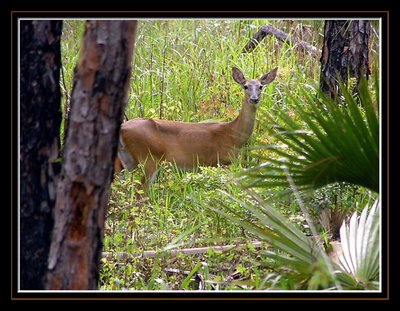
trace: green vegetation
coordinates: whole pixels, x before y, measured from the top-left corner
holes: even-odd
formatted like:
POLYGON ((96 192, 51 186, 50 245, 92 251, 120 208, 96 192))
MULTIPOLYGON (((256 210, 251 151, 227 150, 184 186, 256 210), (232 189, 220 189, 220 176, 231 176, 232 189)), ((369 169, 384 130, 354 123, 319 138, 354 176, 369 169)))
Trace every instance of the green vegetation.
MULTIPOLYGON (((195 122, 206 120, 233 120, 240 110, 243 92, 231 77, 231 68, 235 66, 241 69, 247 78, 255 78, 279 66, 277 79, 265 88, 257 116, 258 123, 252 136, 239 157, 228 167, 202 167, 192 172, 181 172, 171 165, 163 166, 146 199, 135 201, 136 188, 141 178, 141 172, 116 174, 112 187, 103 249, 108 255, 102 259, 100 275, 100 290, 175 290, 334 289, 376 288, 376 270, 362 266, 361 277, 366 275, 364 283, 355 281, 360 273, 354 266, 344 272, 332 273, 332 269, 342 271, 334 264, 331 268, 323 254, 329 253, 332 237, 338 237, 342 219, 367 205, 372 205, 378 196, 376 153, 380 151, 377 142, 378 116, 371 107, 379 102, 372 94, 380 94, 372 85, 360 92, 362 105, 357 104, 350 94, 345 94, 346 108, 331 107, 329 100, 317 96, 314 85, 319 85, 320 60, 270 36, 265 39, 250 53, 242 53, 243 48, 261 25, 270 24, 319 48, 322 44, 323 21, 209 20, 140 20, 137 36, 129 102, 126 112, 128 118, 146 117, 195 122), (357 167, 357 182, 323 173, 316 192, 310 183, 316 179, 303 174, 301 165, 319 161, 318 152, 326 150, 317 143, 321 137, 326 144, 352 152, 364 152, 365 157, 353 156, 342 170, 346 173, 357 167), (336 122, 343 110, 349 117, 336 125, 347 131, 358 130, 348 146, 339 143, 341 134, 326 124, 330 121, 336 122), (294 191, 284 174, 288 171, 301 192, 294 191), (193 254, 177 250, 204 247, 205 252, 193 254), (273 162, 274 172, 264 170, 266 161, 273 162), (240 183, 259 185, 250 191, 243 188, 240 183), (328 209, 333 212, 323 222, 321 215, 328 209), (368 180, 361 175, 362 169, 369 170, 368 180), (233 245, 222 250, 212 248, 220 245, 233 245), (278 176, 279 183, 272 183, 272 176, 278 176), (284 162, 288 170, 278 170, 284 162), (365 142, 358 140, 366 133, 365 142), (300 152, 305 145, 308 152, 300 152), (320 243, 308 243, 312 239, 320 243)), ((83 21, 65 21, 62 41, 65 87, 70 93, 73 80, 73 69, 79 57, 79 45, 83 31, 83 21)), ((370 60, 373 74, 370 81, 376 81, 379 55, 378 39, 372 36, 370 60)), ((353 219, 353 234, 357 228, 353 219)), ((375 252, 370 261, 376 260, 375 252)))

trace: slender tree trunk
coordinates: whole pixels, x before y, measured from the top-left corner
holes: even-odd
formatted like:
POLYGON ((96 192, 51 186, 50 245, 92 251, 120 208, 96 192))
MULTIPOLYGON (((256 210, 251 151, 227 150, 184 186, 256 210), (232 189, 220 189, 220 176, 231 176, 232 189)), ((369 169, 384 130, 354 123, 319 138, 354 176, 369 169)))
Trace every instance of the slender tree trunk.
POLYGON ((321 90, 333 98, 337 92, 340 95, 338 77, 346 85, 349 83, 348 78, 356 78, 353 92, 357 92, 358 87, 361 77, 369 78, 370 74, 369 65, 369 42, 371 25, 369 21, 363 20, 326 20, 324 30, 324 44, 321 59, 321 73, 320 86, 321 90))
POLYGON ((53 210, 55 203, 57 181, 59 173, 59 165, 56 160, 59 156, 61 113, 60 107, 61 101, 61 95, 59 85, 59 79, 61 59, 60 39, 62 27, 62 21, 35 21, 21 20, 20 25, 20 229, 20 288, 24 290, 37 290, 44 289, 46 266, 51 240, 51 232, 53 225, 53 210))
POLYGON ((58 186, 55 213, 55 224, 48 264, 47 289, 98 289, 98 271, 101 253, 105 219, 110 186, 112 179, 114 159, 117 151, 118 135, 129 88, 129 82, 137 21, 102 21, 90 21, 86 23, 80 62, 77 65, 74 85, 71 98, 71 107, 61 175, 58 186))

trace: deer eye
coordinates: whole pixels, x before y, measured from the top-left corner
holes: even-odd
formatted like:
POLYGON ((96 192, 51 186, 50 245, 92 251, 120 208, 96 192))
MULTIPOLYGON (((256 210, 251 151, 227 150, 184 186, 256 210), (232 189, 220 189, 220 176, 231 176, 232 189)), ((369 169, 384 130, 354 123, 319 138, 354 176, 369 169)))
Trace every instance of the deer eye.
POLYGON ((247 90, 248 88, 248 86, 246 85, 244 85, 244 89, 247 90))
POLYGON ((260 91, 263 87, 263 85, 260 85, 259 87, 260 91))

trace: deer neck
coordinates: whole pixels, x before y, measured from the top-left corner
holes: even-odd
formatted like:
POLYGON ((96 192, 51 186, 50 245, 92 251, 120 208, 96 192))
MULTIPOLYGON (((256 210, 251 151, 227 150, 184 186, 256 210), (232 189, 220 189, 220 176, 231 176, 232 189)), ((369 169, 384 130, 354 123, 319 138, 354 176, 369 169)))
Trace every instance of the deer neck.
POLYGON ((249 97, 245 96, 241 110, 237 118, 230 123, 232 129, 235 145, 240 148, 245 144, 251 135, 253 131, 255 122, 257 107, 249 102, 249 97))

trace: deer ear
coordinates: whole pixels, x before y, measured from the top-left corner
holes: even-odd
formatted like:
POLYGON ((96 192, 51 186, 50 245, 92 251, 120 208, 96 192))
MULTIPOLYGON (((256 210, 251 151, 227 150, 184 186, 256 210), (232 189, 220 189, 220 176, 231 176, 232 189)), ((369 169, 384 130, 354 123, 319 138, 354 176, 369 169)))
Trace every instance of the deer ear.
POLYGON ((243 74, 238 68, 234 67, 232 69, 232 74, 233 78, 238 84, 243 85, 246 81, 246 80, 243 75, 243 74))
POLYGON ((270 83, 276 78, 278 67, 276 67, 276 68, 272 70, 268 73, 263 75, 259 80, 262 85, 265 85, 270 83))

